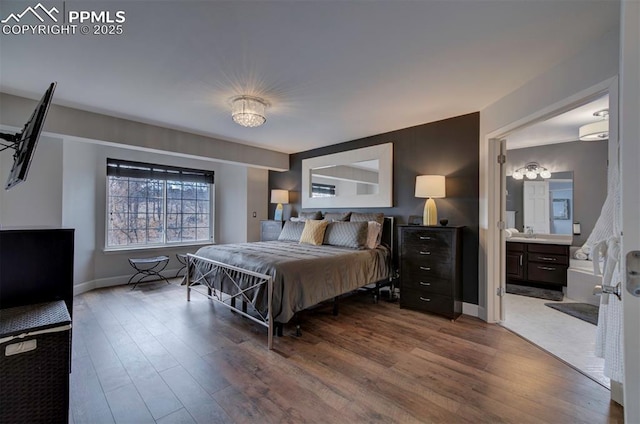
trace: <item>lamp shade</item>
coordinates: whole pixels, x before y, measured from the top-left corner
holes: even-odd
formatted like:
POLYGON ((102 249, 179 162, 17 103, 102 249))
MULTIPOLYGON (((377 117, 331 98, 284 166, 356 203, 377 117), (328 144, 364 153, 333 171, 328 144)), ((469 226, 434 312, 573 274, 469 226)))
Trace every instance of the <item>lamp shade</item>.
POLYGON ((274 189, 272 190, 271 191, 271 203, 282 204, 288 204, 289 202, 289 194, 288 190, 274 189))
POLYGON ((416 177, 415 192, 415 197, 424 198, 445 198, 445 176, 437 175, 422 175, 416 177))
POLYGON ((598 141, 608 139, 609 123, 608 119, 595 122, 584 125, 579 128, 579 140, 584 141, 598 141))

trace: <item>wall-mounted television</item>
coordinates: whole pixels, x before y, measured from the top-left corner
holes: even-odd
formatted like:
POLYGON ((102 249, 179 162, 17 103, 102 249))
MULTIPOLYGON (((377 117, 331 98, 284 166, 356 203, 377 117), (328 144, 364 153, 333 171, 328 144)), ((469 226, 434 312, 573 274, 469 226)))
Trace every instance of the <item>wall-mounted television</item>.
POLYGON ((8 178, 5 187, 8 190, 26 179, 33 157, 51 102, 57 83, 53 81, 48 88, 21 132, 13 134, 0 133, 0 138, 7 141, 2 143, 1 151, 11 148, 15 150, 13 157, 14 161, 8 178))

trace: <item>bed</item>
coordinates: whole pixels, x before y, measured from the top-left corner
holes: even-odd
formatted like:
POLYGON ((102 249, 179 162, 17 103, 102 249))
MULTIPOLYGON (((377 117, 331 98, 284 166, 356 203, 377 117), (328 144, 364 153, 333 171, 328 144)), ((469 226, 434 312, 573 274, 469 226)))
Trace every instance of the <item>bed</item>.
POLYGON ((288 323, 298 312, 368 285, 377 292, 384 285, 391 285, 393 273, 393 218, 385 218, 382 227, 381 244, 374 249, 357 249, 326 244, 318 245, 303 244, 292 240, 286 240, 207 246, 188 256, 189 270, 186 283, 188 300, 192 289, 256 322, 268 328, 268 346, 271 350, 274 330, 281 334, 283 324, 288 323))

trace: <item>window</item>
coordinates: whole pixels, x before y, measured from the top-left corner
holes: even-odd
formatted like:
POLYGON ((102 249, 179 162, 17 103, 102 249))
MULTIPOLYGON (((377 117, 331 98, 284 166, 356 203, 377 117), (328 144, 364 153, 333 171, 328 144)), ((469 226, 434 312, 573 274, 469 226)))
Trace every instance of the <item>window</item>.
POLYGON ((107 219, 107 248, 118 248, 168 245, 172 244, 204 242, 212 240, 213 236, 212 226, 213 206, 212 190, 214 181, 214 171, 207 171, 110 159, 107 159, 107 219))

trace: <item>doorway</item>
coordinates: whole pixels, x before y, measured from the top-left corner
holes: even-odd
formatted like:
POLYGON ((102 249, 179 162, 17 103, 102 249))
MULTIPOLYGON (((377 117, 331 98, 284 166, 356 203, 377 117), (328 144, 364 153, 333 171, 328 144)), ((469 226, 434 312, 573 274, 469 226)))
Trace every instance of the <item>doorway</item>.
POLYGON ((606 138, 594 136, 596 141, 591 142, 578 140, 592 127, 602 126, 602 110, 608 110, 609 98, 606 93, 592 98, 573 108, 505 135, 506 161, 502 167, 502 176, 504 197, 501 207, 506 229, 501 262, 505 268, 503 272, 502 325, 534 343, 608 388, 609 380, 604 374, 604 360, 595 356, 596 327, 599 298, 592 294, 593 286, 599 282, 599 277, 593 275, 593 264, 589 255, 584 256, 582 249, 598 218, 607 193, 607 167, 609 147, 606 138))

